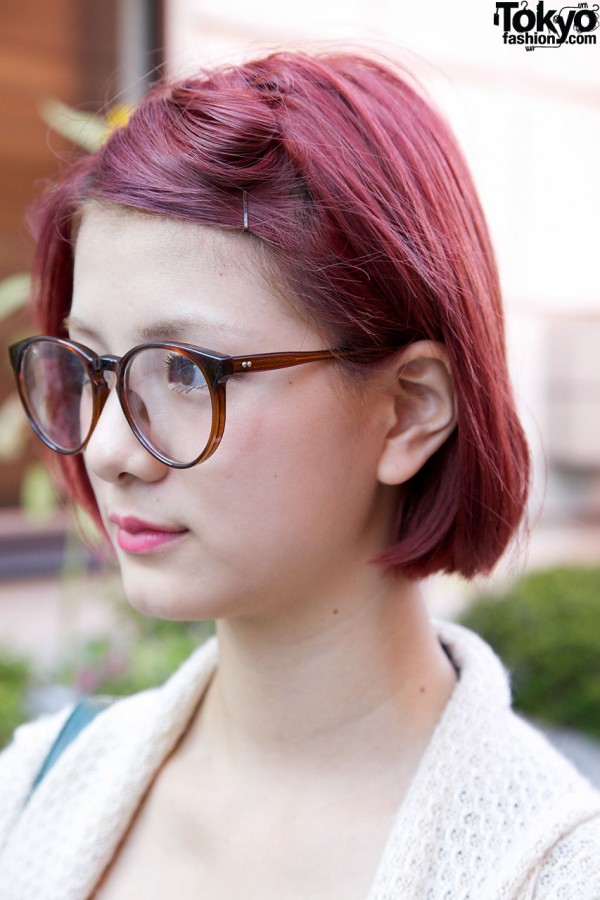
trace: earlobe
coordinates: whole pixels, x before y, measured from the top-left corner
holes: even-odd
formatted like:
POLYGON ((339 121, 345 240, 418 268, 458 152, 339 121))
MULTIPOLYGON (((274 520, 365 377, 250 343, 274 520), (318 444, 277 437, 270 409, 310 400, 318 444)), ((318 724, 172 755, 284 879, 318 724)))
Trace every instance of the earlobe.
POLYGON ((390 423, 378 467, 378 478, 383 484, 397 485, 408 481, 445 442, 456 426, 457 420, 455 389, 444 345, 431 341, 421 341, 408 346, 391 362, 387 372, 390 408, 390 423))

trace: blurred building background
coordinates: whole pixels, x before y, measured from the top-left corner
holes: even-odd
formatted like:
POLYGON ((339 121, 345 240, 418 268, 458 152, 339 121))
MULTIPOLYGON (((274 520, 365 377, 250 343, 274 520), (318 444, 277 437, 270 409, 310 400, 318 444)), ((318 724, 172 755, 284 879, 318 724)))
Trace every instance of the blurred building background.
MULTIPOLYGON (((472 168, 495 240, 505 295, 513 383, 535 455, 534 530, 527 565, 540 566, 558 561, 600 563, 600 282, 597 244, 600 233, 600 46, 579 45, 536 49, 505 45, 493 19, 496 4, 490 0, 309 0, 287 5, 271 0, 220 0, 52 0, 0 1, 0 279, 28 270, 32 248, 24 223, 24 212, 45 177, 51 177, 64 157, 74 152, 72 144, 49 129, 40 112, 46 100, 56 99, 81 111, 101 112, 116 104, 137 101, 158 65, 175 77, 208 63, 233 61, 278 45, 309 47, 335 41, 371 46, 393 56, 400 52, 450 118, 472 168)), ((0 463, 0 577, 0 628, 26 646, 32 623, 53 635, 57 625, 52 603, 43 612, 32 604, 32 582, 63 567, 65 521, 61 516, 34 526, 19 512, 22 477, 36 455, 33 440, 26 449, 0 463)), ((32 328, 25 312, 19 311, 0 322, 1 346, 32 328)), ((0 404, 10 398, 12 387, 4 350, 0 367, 0 404)), ((94 629, 97 609, 91 600, 86 622, 94 629)), ((56 605, 59 591, 54 580, 45 583, 56 605)))

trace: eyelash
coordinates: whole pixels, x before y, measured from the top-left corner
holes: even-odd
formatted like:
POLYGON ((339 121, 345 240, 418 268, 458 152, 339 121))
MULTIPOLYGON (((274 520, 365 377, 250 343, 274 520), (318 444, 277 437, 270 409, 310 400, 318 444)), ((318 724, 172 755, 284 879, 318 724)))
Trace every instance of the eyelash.
POLYGON ((195 390, 199 390, 201 388, 195 387, 197 388, 191 387, 186 388, 184 387, 172 387, 173 393, 180 395, 186 395, 190 393, 195 390))
MULTIPOLYGON (((182 395, 191 393, 193 391, 200 391, 208 388, 205 381, 204 387, 203 385, 192 385, 188 386, 181 384, 175 384, 171 383, 171 385, 173 392, 182 395)), ((169 374, 170 372, 172 363, 180 364, 182 357, 178 354, 170 353, 164 361, 165 368, 169 374)))

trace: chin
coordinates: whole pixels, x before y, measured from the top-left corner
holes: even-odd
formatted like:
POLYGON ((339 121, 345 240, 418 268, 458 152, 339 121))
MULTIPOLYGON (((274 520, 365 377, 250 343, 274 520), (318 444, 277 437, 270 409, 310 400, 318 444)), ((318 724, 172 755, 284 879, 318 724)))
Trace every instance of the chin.
POLYGON ((159 596, 153 591, 150 595, 146 592, 130 591, 125 588, 125 595, 131 607, 137 612, 144 616, 163 620, 184 622, 199 621, 215 618, 211 610, 202 608, 202 604, 197 603, 192 606, 189 602, 189 598, 159 596))
POLYGON ((214 599, 220 593, 207 585, 201 585, 197 579, 183 579, 179 581, 171 576, 162 578, 156 573, 143 573, 127 571, 125 566, 121 571, 121 578, 125 597, 131 607, 142 615, 153 618, 172 621, 188 622, 210 620, 222 617, 230 612, 231 603, 223 599, 219 602, 214 599))
POLYGON ((189 593, 178 589, 171 578, 167 584, 154 573, 131 572, 127 566, 121 566, 121 579, 125 597, 131 607, 142 615, 158 619, 186 621, 204 617, 200 615, 194 615, 190 607, 190 600, 189 593))

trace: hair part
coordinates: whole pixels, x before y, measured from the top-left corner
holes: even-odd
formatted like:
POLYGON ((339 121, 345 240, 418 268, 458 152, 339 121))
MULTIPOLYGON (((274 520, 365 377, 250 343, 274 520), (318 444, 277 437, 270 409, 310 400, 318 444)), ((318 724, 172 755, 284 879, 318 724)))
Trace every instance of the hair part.
MULTIPOLYGON (((97 200, 151 213, 242 232, 246 208, 250 234, 263 243, 270 282, 337 345, 365 352, 365 362, 386 358, 392 350, 421 339, 445 344, 457 392, 458 429, 402 490, 397 517, 397 541, 378 560, 413 579, 444 571, 470 576, 491 571, 517 529, 525 508, 529 483, 529 453, 515 409, 507 371, 500 286, 488 231, 469 171, 447 123, 404 73, 385 62, 352 53, 317 55, 280 52, 239 66, 222 68, 152 89, 123 128, 116 130, 98 152, 80 160, 34 209, 36 310, 41 329, 58 336, 71 304, 74 249, 73 224, 86 201, 97 200)), ((99 520, 97 508, 81 457, 63 457, 59 463, 70 494, 99 520)))

